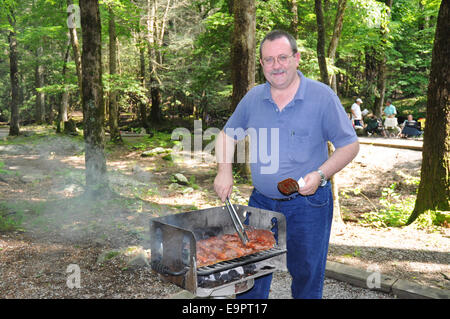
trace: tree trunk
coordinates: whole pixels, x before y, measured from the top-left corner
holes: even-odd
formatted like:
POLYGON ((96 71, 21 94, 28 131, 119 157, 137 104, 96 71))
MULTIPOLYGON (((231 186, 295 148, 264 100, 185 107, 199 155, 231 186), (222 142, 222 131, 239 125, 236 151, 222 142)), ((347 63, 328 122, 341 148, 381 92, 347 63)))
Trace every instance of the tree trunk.
POLYGON ((35 78, 35 93, 36 97, 35 110, 35 120, 37 124, 43 124, 45 121, 45 93, 37 91, 44 86, 44 66, 40 63, 40 58, 42 55, 43 50, 42 46, 39 46, 36 51, 35 78))
MULTIPOLYGON (((141 84, 144 89, 146 85, 145 78, 145 47, 141 38, 140 36, 138 41, 139 45, 140 61, 140 78, 141 84)), ((139 103, 139 116, 141 124, 141 126, 145 128, 148 131, 150 127, 148 124, 147 117, 147 103, 141 100, 139 103)))
MULTIPOLYGON (((328 49, 328 53, 329 63, 334 64, 335 57, 343 26, 343 20, 346 7, 347 0, 339 0, 334 25, 333 33, 328 49)), ((339 188, 336 182, 335 175, 333 175, 330 180, 332 187, 332 192, 334 208, 333 213, 333 222, 342 224, 342 218, 340 209, 339 196, 339 188)), ((333 91, 337 93, 336 73, 331 75, 330 80, 330 84, 333 91)), ((330 157, 335 150, 334 145, 330 142, 328 142, 328 153, 330 157)))
POLYGON ((8 18, 11 26, 11 29, 9 33, 8 38, 10 50, 9 54, 10 64, 11 95, 11 115, 10 124, 9 135, 14 136, 19 136, 19 81, 18 64, 17 43, 15 31, 15 18, 14 14, 11 9, 11 14, 8 18))
POLYGON ((317 52, 319 67, 320 71, 321 81, 322 82, 328 85, 329 83, 329 78, 328 74, 326 58, 325 53, 325 28, 323 12, 322 5, 322 0, 315 0, 315 9, 317 25, 318 34, 317 47, 317 52))
MULTIPOLYGON (((256 49, 256 11, 255 0, 243 0, 234 2, 233 10, 234 14, 234 24, 233 39, 231 45, 232 82, 233 86, 231 108, 234 111, 239 102, 244 96, 255 84, 255 65, 256 59, 255 55, 256 49)), ((250 169, 249 148, 249 142, 247 137, 244 142, 245 156, 245 162, 238 165, 239 174, 244 178, 249 179, 251 175, 250 169)))
POLYGON ((62 73, 62 77, 65 85, 64 90, 61 94, 60 105, 59 103, 58 114, 57 127, 56 132, 61 133, 64 129, 64 122, 67 122, 68 118, 67 114, 68 112, 69 98, 69 94, 67 88, 67 64, 69 60, 70 46, 71 48, 70 39, 70 35, 68 35, 69 39, 66 52, 65 51, 62 73))
MULTIPOLYGON (((158 80, 158 68, 157 64, 162 62, 160 53, 156 46, 163 42, 158 41, 158 35, 163 36, 163 33, 158 33, 157 26, 157 0, 147 0, 148 16, 147 22, 148 40, 149 71, 149 82, 151 106, 150 113, 150 121, 154 123, 160 123, 162 119, 161 114, 161 99, 160 84, 158 80)), ((167 9, 170 3, 169 1, 167 9)))
MULTIPOLYGON (((376 110, 376 114, 381 114, 383 109, 386 87, 387 65, 387 60, 385 52, 387 48, 386 45, 388 33, 389 33, 388 22, 386 22, 386 26, 382 24, 381 29, 381 36, 382 40, 381 47, 377 55, 378 57, 377 61, 378 65, 378 78, 376 84, 376 91, 374 104, 373 109, 376 110)), ((385 3, 388 8, 388 19, 390 19, 390 13, 393 2, 393 0, 386 0, 385 3)))
POLYGON ((108 193, 109 189, 107 175, 105 154, 104 153, 104 109, 102 79, 101 48, 101 26, 98 0, 80 0, 80 7, 83 42, 82 63, 82 99, 84 128, 85 150, 85 165, 86 187, 85 191, 89 195, 103 194, 108 193))
POLYGON ((289 0, 289 4, 291 13, 292 14, 292 18, 290 26, 290 31, 292 35, 296 38, 296 37, 298 33, 298 9, 297 0, 289 0))
MULTIPOLYGON (((69 30, 71 43, 73 51, 75 65, 76 69, 78 84, 80 95, 80 99, 82 95, 82 72, 81 57, 79 44, 77 35, 76 24, 72 24, 69 26, 69 30), (72 29, 70 26, 74 26, 72 29)), ((67 5, 69 6, 73 4, 73 0, 67 0, 67 5)), ((70 17, 70 12, 69 15, 70 17)))
MULTIPOLYGON (((117 93, 113 85, 111 85, 109 93, 109 117, 110 139, 112 141, 115 143, 122 143, 122 140, 118 124, 118 115, 119 117, 117 98, 117 93)), ((108 10, 109 14, 109 71, 112 78, 117 72, 116 70, 117 66, 117 41, 113 9, 110 6, 108 10)))
POLYGON ((418 216, 427 210, 437 210, 450 211, 450 205, 450 106, 448 90, 450 86, 450 39, 447 32, 450 28, 450 0, 443 0, 440 7, 437 24, 434 45, 432 55, 431 71, 428 89, 427 102, 427 120, 424 134, 423 155, 420 182, 416 200, 415 207, 406 225, 408 225, 415 221, 418 216))
POLYGON ((377 114, 381 115, 382 113, 384 103, 386 88, 386 81, 387 67, 386 65, 387 59, 384 53, 384 51, 379 58, 378 71, 378 76, 376 84, 376 90, 375 99, 374 103, 373 110, 376 110, 375 114, 377 114))
MULTIPOLYGON (((377 76, 379 69, 377 66, 377 54, 378 54, 373 46, 365 47, 365 67, 364 72, 365 82, 365 86, 361 95, 366 97, 366 100, 369 100, 373 96, 377 96, 376 90, 376 86, 377 76)), ((375 108, 373 103, 371 109, 373 113, 380 118, 381 116, 381 108, 375 108)))
MULTIPOLYGON (((336 56, 336 52, 342 31, 343 25, 344 14, 346 9, 347 0, 339 0, 338 7, 335 19, 333 33, 328 50, 329 64, 334 65, 335 58, 336 56)), ((336 74, 332 73, 330 80, 330 85, 337 94, 337 87, 336 74)))

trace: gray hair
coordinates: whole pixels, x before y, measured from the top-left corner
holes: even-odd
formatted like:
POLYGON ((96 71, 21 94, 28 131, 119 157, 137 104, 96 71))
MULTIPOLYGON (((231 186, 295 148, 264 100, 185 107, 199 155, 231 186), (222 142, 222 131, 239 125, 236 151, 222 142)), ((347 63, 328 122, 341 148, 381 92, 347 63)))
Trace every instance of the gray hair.
POLYGON ((260 56, 261 58, 262 56, 262 47, 264 43, 266 40, 273 41, 277 39, 285 37, 286 38, 287 38, 290 44, 293 54, 297 53, 298 51, 296 40, 291 34, 285 31, 281 30, 273 30, 266 35, 262 41, 261 41, 259 50, 260 56))

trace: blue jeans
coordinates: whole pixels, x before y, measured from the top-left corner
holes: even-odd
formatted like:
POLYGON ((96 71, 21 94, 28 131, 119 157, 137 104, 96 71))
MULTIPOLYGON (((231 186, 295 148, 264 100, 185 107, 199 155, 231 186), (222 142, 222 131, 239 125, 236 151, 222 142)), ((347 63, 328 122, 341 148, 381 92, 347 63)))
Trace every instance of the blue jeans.
MULTIPOLYGON (((294 299, 321 299, 329 241, 333 211, 333 202, 330 184, 329 181, 326 186, 318 188, 315 194, 308 196, 299 196, 289 201, 277 201, 266 197, 254 189, 249 200, 249 206, 280 212, 286 217, 287 268, 292 277, 291 292, 294 299)), ((236 299, 268 299, 272 278, 272 274, 255 279, 255 286, 247 292, 237 295, 236 299)))

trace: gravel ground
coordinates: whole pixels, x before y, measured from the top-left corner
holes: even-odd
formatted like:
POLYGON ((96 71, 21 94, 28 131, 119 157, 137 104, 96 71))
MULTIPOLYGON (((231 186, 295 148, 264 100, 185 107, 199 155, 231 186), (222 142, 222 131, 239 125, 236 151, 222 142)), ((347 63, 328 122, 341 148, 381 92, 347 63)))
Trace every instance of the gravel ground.
MULTIPOLYGON (((325 278, 323 293, 323 299, 395 299, 394 295, 353 286, 345 282, 338 281, 330 278, 325 278)), ((269 296, 270 299, 291 299, 290 287, 291 283, 291 279, 289 273, 285 272, 275 272, 272 283, 271 290, 269 296)))

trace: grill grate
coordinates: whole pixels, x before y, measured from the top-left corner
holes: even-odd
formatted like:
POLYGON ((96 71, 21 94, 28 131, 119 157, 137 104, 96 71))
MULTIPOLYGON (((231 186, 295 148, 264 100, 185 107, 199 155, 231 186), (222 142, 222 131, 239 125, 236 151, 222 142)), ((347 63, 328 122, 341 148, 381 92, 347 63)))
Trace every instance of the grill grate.
POLYGON ((197 275, 204 276, 209 275, 213 273, 228 270, 237 267, 246 265, 250 263, 254 263, 262 260, 280 255, 286 252, 286 249, 283 249, 275 247, 270 249, 258 252, 248 255, 233 259, 216 263, 216 264, 205 266, 197 268, 197 275))

